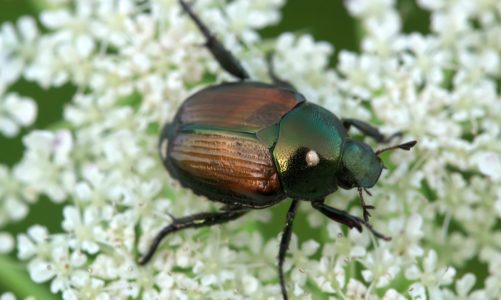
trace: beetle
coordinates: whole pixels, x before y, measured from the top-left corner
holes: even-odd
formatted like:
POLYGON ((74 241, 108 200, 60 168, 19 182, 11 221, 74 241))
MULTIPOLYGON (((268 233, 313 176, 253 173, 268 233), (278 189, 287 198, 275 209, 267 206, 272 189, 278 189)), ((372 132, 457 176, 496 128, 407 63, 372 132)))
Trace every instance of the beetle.
POLYGON ((268 69, 272 84, 249 80, 249 75, 243 66, 218 40, 184 0, 178 0, 181 6, 194 22, 206 39, 205 45, 224 70, 236 77, 239 81, 210 86, 197 92, 184 101, 173 120, 164 126, 160 136, 159 151, 164 165, 172 177, 195 193, 224 204, 219 212, 205 212, 173 219, 172 223, 165 227, 157 234, 148 250, 139 262, 142 266, 150 261, 160 243, 167 235, 188 228, 197 228, 224 223, 239 218, 251 210, 270 207, 288 198, 292 199, 281 238, 278 259, 279 280, 283 299, 287 299, 283 267, 285 257, 291 237, 293 221, 300 201, 309 201, 312 207, 331 219, 361 232, 363 225, 378 238, 386 240, 391 239, 373 229, 369 222, 370 210, 375 206, 365 204, 362 193, 376 184, 384 167, 379 155, 385 151, 396 149, 410 150, 417 142, 412 141, 375 151, 365 143, 351 139, 348 134, 349 127, 354 127, 364 134, 382 143, 388 142, 399 134, 388 137, 368 123, 354 119, 341 119, 321 106, 309 102, 292 85, 275 74, 271 55, 267 55, 268 69), (326 196, 335 192, 338 188, 347 189, 357 188, 363 212, 363 219, 346 212, 327 205, 324 201, 326 196))

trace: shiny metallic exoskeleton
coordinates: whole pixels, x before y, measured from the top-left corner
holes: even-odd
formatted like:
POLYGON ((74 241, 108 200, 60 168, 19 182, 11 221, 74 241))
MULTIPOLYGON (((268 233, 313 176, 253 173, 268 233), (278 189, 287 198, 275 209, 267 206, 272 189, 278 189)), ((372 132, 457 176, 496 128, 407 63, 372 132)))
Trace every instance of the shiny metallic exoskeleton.
POLYGON ((361 231, 364 225, 378 238, 389 239, 373 229, 369 223, 369 209, 375 208, 364 203, 363 192, 376 185, 384 166, 379 156, 381 152, 397 148, 408 150, 415 145, 414 141, 374 151, 367 144, 351 139, 347 131, 352 126, 379 142, 387 142, 398 135, 387 137, 381 134, 378 129, 362 121, 351 119, 341 119, 322 107, 309 102, 289 83, 279 78, 274 72, 270 55, 268 62, 272 84, 249 81, 246 70, 214 36, 184 1, 180 0, 181 5, 207 39, 206 46, 224 70, 237 77, 240 81, 207 87, 190 96, 179 109, 174 119, 165 125, 161 133, 159 151, 166 169, 185 187, 191 189, 195 193, 224 204, 221 211, 201 213, 176 219, 159 233, 140 263, 145 264, 150 260, 162 239, 168 234, 187 228, 194 228, 224 223, 240 217, 250 210, 269 207, 288 198, 292 199, 280 245, 278 264, 280 282, 283 298, 288 299, 282 267, 291 236, 293 219, 300 201, 308 201, 316 209, 331 219, 361 231), (358 189, 363 210, 363 219, 323 203, 324 198, 338 189, 358 189))

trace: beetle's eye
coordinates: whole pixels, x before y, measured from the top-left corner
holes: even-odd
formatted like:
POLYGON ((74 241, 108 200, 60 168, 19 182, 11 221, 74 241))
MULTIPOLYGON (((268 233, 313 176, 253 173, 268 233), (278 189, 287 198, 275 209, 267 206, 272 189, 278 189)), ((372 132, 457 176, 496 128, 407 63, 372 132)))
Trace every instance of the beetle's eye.
POLYGON ((309 150, 306 154, 305 159, 308 167, 317 166, 320 160, 318 155, 316 151, 312 150, 309 150))

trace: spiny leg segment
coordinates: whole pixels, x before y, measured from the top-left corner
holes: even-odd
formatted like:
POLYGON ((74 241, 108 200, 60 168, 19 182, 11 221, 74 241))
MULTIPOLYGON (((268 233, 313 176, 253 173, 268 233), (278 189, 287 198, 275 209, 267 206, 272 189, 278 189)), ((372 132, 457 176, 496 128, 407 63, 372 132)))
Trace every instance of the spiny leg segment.
POLYGON ((185 12, 187 13, 197 26, 206 39, 205 45, 224 70, 241 80, 249 79, 249 75, 242 65, 232 54, 229 50, 225 48, 223 44, 214 36, 208 28, 202 21, 195 13, 190 6, 190 5, 183 0, 179 0, 179 2, 185 12))
POLYGON ((173 222, 161 230, 156 236, 146 254, 140 259, 139 264, 144 265, 150 261, 156 250, 163 239, 168 235, 187 228, 197 228, 215 225, 225 223, 237 219, 249 211, 246 209, 232 209, 234 210, 229 210, 217 212, 207 212, 195 214, 179 218, 173 218, 173 222))
POLYGON ((288 299, 283 270, 283 265, 286 253, 287 252, 291 237, 293 221, 298 208, 299 200, 293 200, 291 205, 288 211, 286 220, 286 224, 282 234, 279 251, 278 260, 278 268, 280 284, 282 295, 284 300, 288 299))
POLYGON ((372 225, 362 219, 352 215, 345 211, 340 210, 329 206, 324 203, 324 200, 319 200, 311 202, 313 207, 329 218, 337 222, 345 225, 350 228, 356 228, 360 232, 362 232, 362 226, 364 226, 377 238, 382 239, 388 241, 392 239, 384 235, 375 230, 372 225))

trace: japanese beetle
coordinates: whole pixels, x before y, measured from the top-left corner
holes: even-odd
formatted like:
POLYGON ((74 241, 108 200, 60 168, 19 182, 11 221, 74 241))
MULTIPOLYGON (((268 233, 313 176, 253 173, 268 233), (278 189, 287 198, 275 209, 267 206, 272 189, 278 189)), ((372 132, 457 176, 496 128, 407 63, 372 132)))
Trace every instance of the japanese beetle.
POLYGON ((367 228, 378 238, 389 240, 386 236, 374 230, 369 223, 369 209, 375 208, 364 203, 363 192, 375 185, 384 167, 378 154, 397 148, 409 150, 417 143, 413 141, 375 151, 367 144, 351 139, 348 135, 348 129, 352 126, 379 142, 388 142, 393 136, 387 137, 380 133, 378 129, 362 121, 351 119, 340 119, 331 112, 306 100, 290 83, 279 78, 273 70, 271 56, 268 56, 268 66, 272 84, 250 81, 248 74, 238 60, 218 41, 185 1, 179 0, 182 7, 195 23, 206 39, 206 46, 223 69, 236 77, 241 81, 210 86, 196 93, 187 99, 179 109, 173 121, 165 125, 160 137, 159 150, 164 166, 182 185, 195 193, 224 204, 220 212, 206 212, 175 219, 158 233, 147 252, 140 260, 141 265, 146 264, 152 257, 162 239, 169 234, 187 228, 196 228, 224 223, 239 218, 250 210, 270 207, 287 198, 292 198, 281 240, 278 259, 279 278, 283 298, 288 299, 282 267, 291 236, 294 217, 300 201, 309 201, 313 207, 334 221, 362 231, 362 225, 367 228), (324 198, 339 188, 348 189, 357 188, 363 210, 363 219, 325 204, 324 198))

